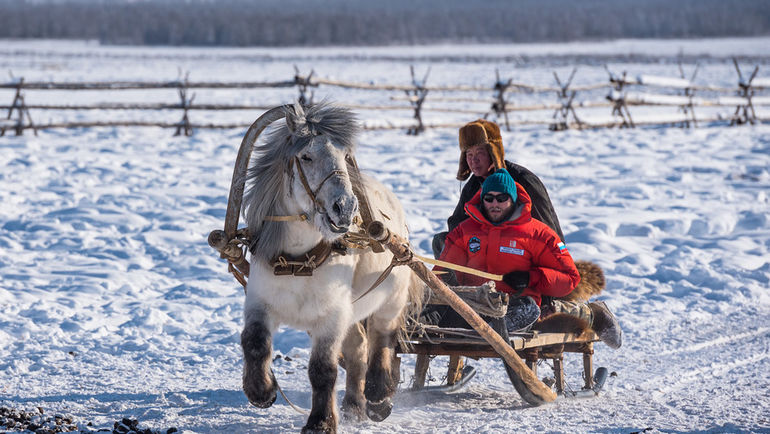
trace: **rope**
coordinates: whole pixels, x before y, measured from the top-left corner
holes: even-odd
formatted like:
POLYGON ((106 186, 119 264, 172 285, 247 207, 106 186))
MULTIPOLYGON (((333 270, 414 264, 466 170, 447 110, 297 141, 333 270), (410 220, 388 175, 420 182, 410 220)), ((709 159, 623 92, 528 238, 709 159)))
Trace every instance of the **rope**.
POLYGON ((405 265, 412 261, 413 252, 412 254, 410 249, 408 255, 402 258, 398 258, 394 256, 391 262, 387 268, 383 271, 377 279, 371 286, 371 287, 353 301, 353 303, 358 301, 382 283, 388 276, 394 267, 398 265, 405 265))
POLYGON ((289 265, 297 265, 301 267, 298 271, 307 268, 313 270, 318 267, 315 263, 316 255, 309 255, 305 253, 306 259, 307 260, 303 261, 288 260, 283 256, 279 256, 276 260, 277 265, 282 267, 286 267, 289 265))
POLYGON ((372 239, 364 232, 348 232, 343 236, 342 240, 344 244, 348 247, 358 249, 364 249, 372 246, 371 245, 372 239))
POLYGON ((481 271, 468 267, 462 266, 455 264, 430 258, 424 257, 413 253, 413 256, 422 261, 431 264, 436 265, 456 271, 460 271, 464 273, 486 278, 495 281, 500 281, 504 278, 502 275, 485 272, 481 271))
POLYGON ((275 383, 277 388, 281 395, 288 404, 296 411, 301 414, 305 415, 309 415, 309 411, 296 405, 290 400, 289 399, 283 391, 278 382, 271 368, 271 373, 273 373, 273 378, 275 379, 275 383))
POLYGON ((308 221, 308 215, 303 213, 298 215, 280 216, 267 216, 263 219, 266 221, 308 221))
POLYGON ((228 270, 243 287, 244 289, 244 293, 246 293, 247 282, 246 279, 243 274, 238 271, 228 259, 228 270))

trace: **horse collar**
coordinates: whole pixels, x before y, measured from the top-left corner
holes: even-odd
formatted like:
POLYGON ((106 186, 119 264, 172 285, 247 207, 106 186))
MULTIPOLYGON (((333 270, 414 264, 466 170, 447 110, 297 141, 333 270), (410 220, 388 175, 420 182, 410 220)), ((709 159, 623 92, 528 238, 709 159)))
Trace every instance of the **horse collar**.
POLYGON ((339 242, 330 243, 326 241, 321 241, 309 251, 301 255, 296 256, 292 256, 282 253, 276 256, 271 262, 274 271, 274 275, 281 276, 285 275, 300 276, 312 276, 314 270, 322 265, 333 253, 345 255, 348 250, 339 242))

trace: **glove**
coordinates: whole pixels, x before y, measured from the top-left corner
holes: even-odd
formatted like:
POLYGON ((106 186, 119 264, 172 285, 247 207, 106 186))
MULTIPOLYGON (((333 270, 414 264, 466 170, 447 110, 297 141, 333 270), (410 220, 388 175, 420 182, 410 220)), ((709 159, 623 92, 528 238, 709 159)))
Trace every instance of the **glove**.
POLYGON ((446 270, 446 273, 442 274, 439 275, 440 280, 441 280, 448 286, 460 286, 460 284, 453 270, 446 270))
POLYGON ((529 271, 513 271, 503 275, 503 282, 510 286, 514 290, 518 292, 514 295, 520 295, 529 285, 529 271))

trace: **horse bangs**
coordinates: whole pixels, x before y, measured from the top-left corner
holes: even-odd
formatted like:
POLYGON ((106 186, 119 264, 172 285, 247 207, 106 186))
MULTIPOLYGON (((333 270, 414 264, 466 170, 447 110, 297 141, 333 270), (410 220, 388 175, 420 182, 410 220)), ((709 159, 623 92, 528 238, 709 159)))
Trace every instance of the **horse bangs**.
POLYGON ((316 135, 324 135, 329 137, 332 142, 338 144, 348 153, 354 153, 356 146, 356 139, 360 130, 358 119, 352 111, 344 107, 336 106, 323 101, 323 102, 306 107, 305 117, 310 128, 315 131, 316 135))

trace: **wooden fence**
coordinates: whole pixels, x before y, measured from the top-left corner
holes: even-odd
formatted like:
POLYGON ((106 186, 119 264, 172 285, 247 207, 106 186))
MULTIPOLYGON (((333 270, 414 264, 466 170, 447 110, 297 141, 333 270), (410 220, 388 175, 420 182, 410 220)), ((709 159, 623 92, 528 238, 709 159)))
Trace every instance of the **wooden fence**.
POLYGON ((0 110, 7 110, 7 116, 0 120, 0 137, 9 129, 20 135, 30 128, 37 134, 38 129, 116 126, 151 126, 175 129, 175 134, 191 135, 194 129, 227 129, 248 127, 251 121, 224 123, 195 123, 190 120, 190 111, 266 110, 284 102, 276 100, 266 104, 233 104, 195 103, 189 91, 193 89, 254 89, 297 88, 297 100, 303 103, 312 102, 315 88, 330 87, 352 90, 391 93, 388 104, 370 105, 347 105, 350 109, 405 112, 412 116, 395 122, 363 121, 363 129, 405 129, 408 134, 418 134, 428 128, 458 128, 465 122, 424 122, 423 115, 430 112, 468 115, 467 118, 495 116, 500 123, 510 130, 511 126, 544 125, 555 131, 574 128, 629 127, 641 125, 666 125, 695 126, 699 123, 727 122, 731 125, 753 124, 770 120, 770 116, 758 115, 754 107, 770 105, 770 96, 761 94, 770 88, 770 79, 757 77, 759 66, 755 67, 749 77, 744 76, 737 61, 733 60, 738 76, 737 87, 731 88, 694 84, 697 67, 688 79, 680 66, 680 77, 675 78, 645 75, 631 77, 625 72, 617 74, 606 68, 609 81, 581 86, 572 86, 577 69, 564 81, 554 72, 555 87, 541 87, 501 79, 498 72, 493 86, 427 86, 429 71, 420 79, 411 68, 411 84, 377 84, 348 82, 314 77, 314 72, 302 76, 298 70, 292 80, 267 82, 194 82, 187 78, 162 82, 126 81, 100 82, 28 82, 21 78, 0 84, 0 89, 16 90, 11 105, 0 105, 0 110), (115 91, 176 89, 180 99, 174 103, 26 104, 25 93, 35 91, 115 91), (74 111, 131 110, 181 110, 181 119, 176 122, 133 120, 99 120, 38 123, 33 120, 30 110, 74 111), (632 116, 630 106, 666 106, 679 108, 676 114, 632 116), (554 93, 557 99, 555 103, 516 104, 516 94, 554 93), (508 113, 552 111, 551 117, 511 120, 508 113), (576 95, 602 89, 609 90, 604 100, 577 101, 576 95), (732 113, 695 114, 705 107, 730 107, 732 113), (460 108, 467 103, 487 104, 489 108, 484 111, 460 108), (607 108, 607 116, 577 112, 589 109, 607 108), (461 95, 469 93, 490 93, 488 99, 461 95), (449 104, 442 107, 427 107, 428 94, 432 103, 449 104), (710 97, 695 96, 706 92, 710 97))

